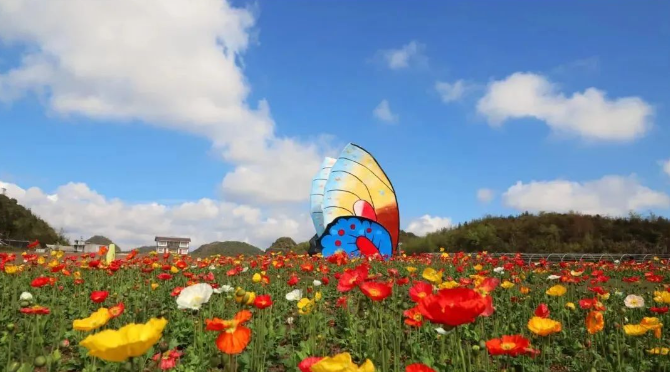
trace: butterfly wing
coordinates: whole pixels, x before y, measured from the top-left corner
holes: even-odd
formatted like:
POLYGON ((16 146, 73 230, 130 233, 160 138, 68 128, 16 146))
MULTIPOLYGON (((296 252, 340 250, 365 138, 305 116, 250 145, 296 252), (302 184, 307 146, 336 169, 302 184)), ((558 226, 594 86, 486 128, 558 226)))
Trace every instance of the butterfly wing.
POLYGON ((325 229, 324 218, 322 208, 322 204, 325 187, 333 165, 337 159, 326 157, 323 162, 320 169, 317 173, 312 182, 312 185, 310 199, 310 209, 311 217, 318 237, 321 236, 325 229))

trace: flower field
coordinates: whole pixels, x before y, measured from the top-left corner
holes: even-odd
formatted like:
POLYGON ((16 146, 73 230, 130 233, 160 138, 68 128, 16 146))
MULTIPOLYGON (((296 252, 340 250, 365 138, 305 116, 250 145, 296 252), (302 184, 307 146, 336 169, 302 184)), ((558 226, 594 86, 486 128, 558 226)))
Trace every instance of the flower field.
POLYGON ((663 328, 669 319, 670 291, 667 279, 668 261, 656 259, 645 262, 550 263, 542 261, 530 264, 514 256, 496 257, 485 254, 444 253, 435 255, 398 256, 388 260, 351 258, 339 253, 327 258, 290 254, 267 254, 263 256, 193 258, 186 256, 132 254, 106 264, 101 253, 64 257, 60 251, 48 255, 0 253, 0 367, 9 371, 309 371, 313 372, 382 371, 670 371, 668 340, 663 328))

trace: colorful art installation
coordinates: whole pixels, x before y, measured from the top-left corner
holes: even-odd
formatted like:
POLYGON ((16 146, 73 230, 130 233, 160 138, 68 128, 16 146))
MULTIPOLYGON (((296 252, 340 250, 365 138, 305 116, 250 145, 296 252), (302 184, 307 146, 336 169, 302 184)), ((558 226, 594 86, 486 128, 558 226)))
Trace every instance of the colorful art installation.
POLYGON ((375 256, 390 257, 397 249, 399 233, 399 214, 396 196, 392 184, 374 157, 358 145, 348 144, 337 159, 326 158, 312 182, 311 199, 311 216, 317 233, 310 241, 310 254, 322 253, 325 258, 339 251, 355 256, 375 256))

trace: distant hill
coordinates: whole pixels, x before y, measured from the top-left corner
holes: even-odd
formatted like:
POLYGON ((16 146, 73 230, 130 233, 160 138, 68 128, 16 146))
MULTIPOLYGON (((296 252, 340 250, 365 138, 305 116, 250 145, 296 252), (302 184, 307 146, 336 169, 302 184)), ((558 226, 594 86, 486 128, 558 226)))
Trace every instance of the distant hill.
POLYGON ((267 247, 266 252, 281 252, 285 253, 289 251, 294 250, 297 246, 296 242, 292 238, 288 237, 279 237, 268 249, 267 247))
POLYGON ((32 241, 36 239, 42 244, 60 244, 69 245, 68 239, 64 236, 62 232, 57 232, 44 220, 32 213, 32 211, 18 204, 17 200, 0 194, 0 239, 28 240, 32 241))
POLYGON ((154 245, 151 245, 147 246, 143 246, 135 248, 138 252, 140 254, 148 254, 148 253, 156 251, 156 246, 154 245))
POLYGON ((191 256, 198 257, 205 257, 218 254, 218 255, 229 256, 235 256, 240 254, 249 255, 263 254, 264 252, 260 249, 245 242, 233 241, 228 241, 224 242, 214 242, 203 245, 190 253, 191 256))
POLYGON ((96 244, 108 246, 112 244, 115 244, 116 249, 116 253, 120 253, 121 252, 121 248, 110 239, 104 236, 98 235, 96 235, 86 240, 85 242, 89 244, 96 244))
POLYGON ((542 213, 538 214, 524 213, 514 216, 486 217, 461 224, 456 227, 430 233, 426 236, 411 238, 401 246, 407 253, 424 252, 436 252, 442 246, 448 251, 461 251, 472 252, 486 250, 492 252, 500 252, 611 253, 670 253, 670 219, 652 215, 645 217, 633 214, 627 217, 609 217, 597 215, 584 215, 576 213, 542 213))

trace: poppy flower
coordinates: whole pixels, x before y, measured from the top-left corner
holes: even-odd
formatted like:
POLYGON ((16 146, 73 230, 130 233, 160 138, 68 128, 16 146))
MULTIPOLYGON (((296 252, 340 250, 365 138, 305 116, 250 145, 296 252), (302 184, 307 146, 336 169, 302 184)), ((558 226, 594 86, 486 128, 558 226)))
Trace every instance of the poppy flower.
POLYGON ((291 275, 291 276, 287 282, 288 285, 290 286, 294 286, 298 284, 299 282, 299 277, 296 275, 291 275))
POLYGON ((36 306, 29 307, 25 307, 20 309, 20 312, 25 314, 46 315, 50 313, 50 309, 39 305, 34 305, 36 306))
POLYGON ((167 273, 162 273, 158 275, 157 278, 161 280, 168 280, 172 279, 172 275, 167 273))
POLYGON ((323 357, 308 357, 304 359, 298 364, 298 368, 299 368, 301 372, 311 372, 311 371, 310 367, 317 363, 323 359, 323 357))
POLYGON ((669 308, 668 306, 663 306, 665 307, 652 307, 651 306, 650 311, 657 314, 664 314, 668 312, 669 308))
POLYGON ((551 287, 546 292, 547 295, 552 296, 558 297, 562 296, 567 292, 567 288, 559 284, 551 287))
POLYGON ((521 355, 533 353, 533 351, 530 347, 530 341, 522 336, 520 335, 506 335, 501 338, 488 340, 485 345, 490 355, 508 355, 514 357, 521 355))
POLYGON ((417 363, 406 366, 405 372, 436 372, 435 370, 424 364, 420 363, 417 363))
POLYGON ((184 287, 175 287, 172 291, 170 295, 173 297, 178 296, 181 292, 184 287))
POLYGON ((409 294, 412 301, 417 302, 421 299, 428 295, 433 293, 433 287, 431 284, 421 281, 417 281, 409 290, 409 294))
POLYGON ((375 372, 375 368, 372 362, 368 358, 360 367, 353 362, 349 353, 342 353, 331 357, 327 357, 322 359, 311 366, 310 367, 310 372, 375 372))
POLYGON ((104 301, 108 297, 109 293, 108 291, 92 291, 90 297, 91 300, 96 303, 100 303, 104 301))
POLYGON ((346 270, 340 277, 338 283, 337 290, 341 292, 347 292, 358 286, 362 282, 368 278, 369 272, 369 268, 364 265, 360 265, 354 269, 346 270))
POLYGON ((604 326, 604 318, 601 312, 597 311, 590 311, 585 319, 585 323, 587 330, 589 334, 594 334, 603 330, 604 326))
POLYGON ((359 289, 369 298, 374 301, 381 301, 388 297, 393 292, 390 286, 385 283, 370 281, 359 284, 359 289))
POLYGON ((108 309, 103 307, 99 309, 88 317, 81 319, 77 319, 73 321, 73 329, 80 331, 89 331, 94 330, 103 326, 107 324, 112 317, 108 309))
POLYGON ((181 290, 176 300, 179 309, 184 309, 199 310, 202 305, 208 302, 213 292, 213 288, 208 283, 199 283, 187 287, 181 290))
POLYGON ((560 332, 562 328, 561 323, 548 318, 543 318, 535 316, 529 320, 527 325, 529 330, 536 335, 545 336, 555 333, 560 332))
POLYGON ((639 308, 644 307, 645 303, 643 297, 637 295, 631 294, 624 299, 624 305, 628 308, 639 308))
POLYGON ((48 284, 51 284, 52 282, 51 278, 47 277, 37 277, 32 281, 30 285, 37 288, 42 287, 48 284))
POLYGON ((550 316, 550 312, 549 308, 546 304, 542 303, 536 308, 534 315, 543 318, 547 318, 550 316))
POLYGON ((404 311, 403 314, 406 318, 403 322, 409 326, 418 327, 422 326, 423 322, 423 317, 421 313, 418 309, 416 306, 412 308, 404 311))
POLYGON ((125 310, 125 306, 123 302, 121 302, 116 305, 109 308, 109 313, 111 318, 115 318, 123 314, 124 310, 125 310))
POLYGON ((337 299, 336 304, 337 307, 346 308, 347 308, 348 304, 348 300, 346 296, 342 296, 337 299))
POLYGON ((452 289, 442 289, 435 294, 428 295, 419 301, 418 308, 422 315, 427 319, 434 323, 456 326, 463 324, 474 322, 475 318, 481 315, 487 309, 487 296, 483 296, 471 289, 467 288, 454 288, 452 289))
POLYGON ((246 348, 251 338, 251 330, 243 325, 246 322, 251 319, 252 315, 248 310, 242 310, 235 315, 233 319, 228 320, 224 320, 217 318, 205 320, 206 324, 206 330, 213 331, 219 331, 220 333, 215 342, 218 349, 227 354, 239 354, 246 348))
POLYGON ((159 362, 159 368, 162 370, 167 370, 176 367, 177 360, 181 357, 182 353, 175 349, 162 353, 158 353, 153 356, 152 360, 159 362))
POLYGON ((271 306, 273 303, 270 295, 259 295, 255 298, 254 302, 254 306, 259 309, 264 309, 271 306))
POLYGON ((78 344, 87 349, 89 355, 108 361, 117 362, 122 362, 131 357, 136 357, 144 355, 162 336, 162 332, 167 324, 167 320, 153 318, 144 324, 137 324, 131 323, 117 330, 108 329, 89 336, 78 344))
POLYGON ((442 283, 443 270, 438 271, 430 267, 426 267, 422 273, 422 277, 432 283, 436 285, 438 285, 442 283))
POLYGON ((655 291, 654 294, 654 301, 659 303, 670 304, 670 292, 666 291, 655 291))

